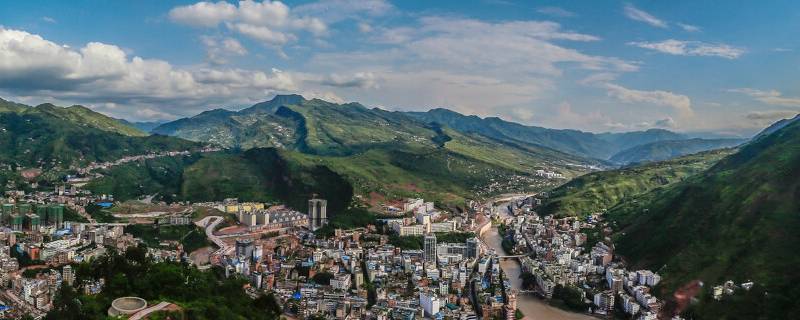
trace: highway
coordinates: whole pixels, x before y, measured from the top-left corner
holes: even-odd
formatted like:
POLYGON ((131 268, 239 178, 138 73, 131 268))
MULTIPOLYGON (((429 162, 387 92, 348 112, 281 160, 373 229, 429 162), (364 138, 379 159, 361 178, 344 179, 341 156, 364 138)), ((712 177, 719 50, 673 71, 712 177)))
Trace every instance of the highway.
POLYGON ((200 220, 195 222, 195 226, 204 227, 207 238, 211 240, 219 249, 212 253, 211 256, 214 257, 214 256, 218 257, 232 252, 233 248, 225 242, 223 241, 221 237, 215 235, 214 231, 220 223, 221 224, 224 220, 224 218, 220 216, 207 216, 200 220))

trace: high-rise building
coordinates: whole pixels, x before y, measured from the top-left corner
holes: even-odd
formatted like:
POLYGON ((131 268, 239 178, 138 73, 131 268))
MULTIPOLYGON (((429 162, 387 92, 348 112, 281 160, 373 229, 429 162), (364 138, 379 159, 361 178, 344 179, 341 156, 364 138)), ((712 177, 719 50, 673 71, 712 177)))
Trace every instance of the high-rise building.
POLYGON ((434 233, 429 233, 424 236, 424 248, 423 257, 426 263, 436 263, 436 237, 434 233))
POLYGON ((62 271, 63 275, 63 281, 72 286, 75 279, 75 275, 74 274, 71 266, 69 265, 65 265, 67 266, 64 266, 62 271))
POLYGON ((47 224, 53 225, 57 228, 63 228, 63 223, 64 205, 51 205, 47 207, 47 224))
POLYGON ((480 249, 479 242, 477 238, 473 237, 466 240, 466 257, 469 258, 473 258, 478 259, 476 258, 480 256, 480 249))
POLYGON ((244 257, 248 259, 252 257, 254 249, 254 245, 253 240, 249 239, 237 239, 235 245, 235 253, 237 257, 244 257))
POLYGON ((441 302, 437 296, 432 292, 420 292, 419 296, 419 300, 420 305, 423 309, 425 315, 432 318, 438 313, 441 306, 441 302))
POLYGON ((15 215, 11 217, 11 220, 12 230, 17 231, 23 231, 24 218, 26 218, 22 215, 15 215))
POLYGON ((310 199, 308 203, 308 217, 310 222, 309 225, 312 231, 318 230, 328 223, 326 210, 327 208, 327 200, 321 199, 310 199))

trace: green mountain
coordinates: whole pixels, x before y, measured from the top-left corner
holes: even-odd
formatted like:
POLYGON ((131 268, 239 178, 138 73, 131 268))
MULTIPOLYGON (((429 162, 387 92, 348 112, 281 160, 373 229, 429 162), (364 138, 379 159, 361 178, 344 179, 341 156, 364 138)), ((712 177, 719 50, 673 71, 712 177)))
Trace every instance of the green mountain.
POLYGON ((597 162, 542 146, 498 139, 476 133, 465 133, 437 124, 425 123, 403 113, 367 108, 357 103, 336 104, 317 99, 307 100, 297 95, 281 96, 239 111, 214 110, 159 126, 152 132, 172 135, 195 141, 209 141, 232 149, 277 148, 279 156, 291 163, 323 165, 346 178, 352 185, 357 196, 365 202, 376 205, 387 199, 422 195, 451 203, 462 203, 463 198, 481 196, 505 191, 538 190, 558 184, 558 180, 549 180, 535 176, 537 170, 556 171, 570 178, 587 171, 588 166, 597 162))
POLYGON ((665 140, 638 145, 632 148, 621 151, 610 158, 611 162, 624 164, 648 162, 665 160, 689 154, 710 150, 734 147, 746 141, 739 139, 707 139, 695 138, 684 140, 665 140))
POLYGON ((119 166, 103 171, 104 177, 91 182, 84 187, 97 193, 114 194, 116 199, 121 200, 133 199, 143 195, 157 195, 158 200, 173 201, 193 201, 197 202, 233 198, 248 201, 280 202, 304 210, 308 199, 315 195, 328 199, 331 212, 341 212, 349 206, 353 193, 352 185, 339 175, 324 166, 313 164, 306 165, 288 162, 275 148, 266 149, 257 148, 242 152, 236 151, 178 157, 169 157, 146 160, 143 164, 131 164, 119 166))
POLYGON ((634 199, 638 196, 656 189, 663 188, 686 179, 691 176, 702 172, 709 168, 722 158, 733 153, 732 149, 724 149, 699 153, 659 162, 655 162, 613 170, 590 173, 576 178, 552 190, 543 205, 536 209, 538 213, 547 215, 552 214, 559 216, 583 216, 596 212, 602 212, 615 206, 626 199, 634 199))
POLYGON ((68 107, 59 107, 49 103, 43 104, 33 107, 0 99, 0 113, 14 113, 20 115, 40 115, 48 117, 58 118, 72 123, 78 125, 121 134, 128 136, 146 136, 147 134, 127 124, 118 122, 118 120, 99 113, 80 105, 75 105, 68 107))
POLYGON ((82 106, 75 106, 64 108, 47 104, 31 107, 2 100, 0 106, 0 163, 10 165, 25 167, 63 168, 80 163, 115 160, 127 155, 141 154, 153 151, 174 150, 183 150, 199 146, 199 144, 171 137, 159 136, 144 137, 139 130, 119 124, 116 120, 92 111, 82 106))
POLYGON ((620 151, 631 147, 656 141, 686 139, 686 136, 665 130, 655 129, 644 131, 621 133, 609 133, 595 134, 576 130, 562 129, 553 129, 531 126, 527 126, 493 117, 485 118, 464 115, 447 109, 438 108, 425 112, 407 112, 408 115, 424 122, 434 122, 467 133, 476 133, 499 140, 520 144, 541 146, 579 156, 605 160, 620 151))
POLYGON ((705 285, 701 303, 690 309, 689 314, 696 319, 790 319, 800 312, 800 292, 796 284, 800 279, 796 267, 800 262, 800 169, 800 122, 793 122, 783 128, 743 146, 738 152, 723 159, 707 171, 670 186, 624 202, 609 211, 608 216, 616 225, 617 232, 616 241, 618 251, 637 267, 649 267, 665 275, 660 293, 668 298, 673 290, 694 280, 701 280, 705 285), (708 297, 711 286, 720 284, 728 279, 740 284, 751 279, 758 286, 750 292, 741 291, 736 295, 718 302, 708 297))
POLYGON ((753 140, 757 139, 764 136, 768 135, 794 122, 800 121, 800 113, 794 117, 786 119, 782 119, 774 123, 760 132, 754 136, 753 140))
POLYGON ((143 132, 148 133, 152 131, 155 128, 165 123, 164 121, 128 121, 124 119, 114 119, 120 122, 124 125, 132 127, 137 129, 143 132))

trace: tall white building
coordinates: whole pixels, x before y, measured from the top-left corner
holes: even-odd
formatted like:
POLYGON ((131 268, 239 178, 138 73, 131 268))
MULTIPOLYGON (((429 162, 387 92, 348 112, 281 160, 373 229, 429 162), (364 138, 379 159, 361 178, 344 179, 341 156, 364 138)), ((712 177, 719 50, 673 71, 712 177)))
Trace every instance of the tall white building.
POLYGON ((420 292, 419 301, 421 307, 423 308, 425 316, 433 318, 439 311, 441 306, 441 302, 435 294, 431 292, 420 292))

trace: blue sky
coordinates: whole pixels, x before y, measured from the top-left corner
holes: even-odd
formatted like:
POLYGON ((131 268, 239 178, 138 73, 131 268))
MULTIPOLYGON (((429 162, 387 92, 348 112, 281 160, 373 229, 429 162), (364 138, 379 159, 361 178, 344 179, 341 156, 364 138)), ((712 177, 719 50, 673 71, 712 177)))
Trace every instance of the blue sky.
POLYGON ((27 103, 82 104, 110 115, 135 120, 170 120, 218 107, 239 108, 287 92, 334 101, 353 101, 390 110, 424 110, 443 106, 469 115, 496 116, 525 124, 596 131, 626 131, 660 127, 678 131, 749 134, 781 118, 790 117, 800 111, 800 41, 800 4, 795 1, 568 1, 444 1, 324 0, 295 2, 37 1, 5 3, 0 13, 0 97, 27 103))

